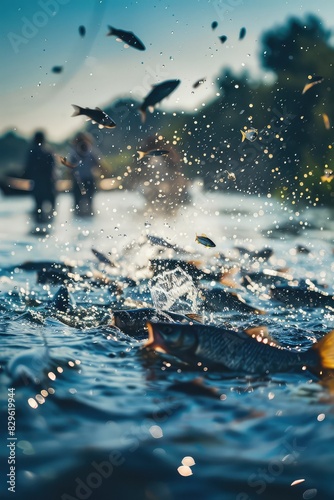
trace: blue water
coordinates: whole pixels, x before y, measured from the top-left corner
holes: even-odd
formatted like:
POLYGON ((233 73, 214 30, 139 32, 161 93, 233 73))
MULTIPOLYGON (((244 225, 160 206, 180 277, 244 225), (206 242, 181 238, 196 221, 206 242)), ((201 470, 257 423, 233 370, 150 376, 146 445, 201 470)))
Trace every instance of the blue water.
MULTIPOLYGON (((136 308, 143 303, 151 306, 149 258, 175 257, 173 250, 153 246, 147 241, 146 234, 159 236, 192 252, 188 259, 199 261, 202 267, 217 266, 216 252, 222 252, 233 262, 249 270, 288 268, 293 277, 315 280, 330 293, 334 294, 334 210, 317 208, 298 212, 269 198, 203 193, 199 186, 193 191, 193 203, 169 215, 146 205, 140 194, 123 192, 98 193, 95 218, 78 220, 71 212, 71 198, 67 195, 60 196, 57 218, 48 234, 32 235, 34 227, 29 214, 33 204, 29 198, 0 199, 1 231, 0 259, 1 391, 1 498, 32 499, 88 499, 180 500, 186 498, 217 500, 282 499, 332 499, 334 494, 333 473, 334 388, 307 371, 293 374, 276 374, 260 377, 208 370, 195 370, 163 355, 149 355, 142 347, 144 342, 109 327, 113 308, 119 308, 117 300, 105 288, 89 287, 86 280, 74 282, 71 292, 77 303, 78 316, 57 314, 47 306, 61 284, 38 284, 35 271, 24 271, 14 267, 28 260, 70 261, 80 275, 97 269, 113 278, 120 276, 137 279, 137 286, 126 290, 127 303, 136 308), (7 388, 15 388, 16 422, 15 494, 9 492, 6 475, 9 471, 7 440, 7 388), (25 352, 40 376, 41 384, 15 382, 8 366, 25 352), (267 245, 275 251, 269 262, 251 262, 238 254, 235 246, 245 246, 251 250, 260 249, 267 245), (117 266, 111 269, 100 264, 91 252, 92 246, 107 255, 117 266), (218 245, 214 250, 194 243, 196 234, 206 233, 218 245), (296 253, 296 245, 308 247, 310 254, 296 253), (193 457, 184 468, 178 469, 184 457, 193 457), (41 305, 33 304, 32 299, 40 299, 41 305)), ((266 316, 242 315, 231 311, 205 315, 206 322, 244 326, 267 325, 272 336, 287 346, 306 349, 334 327, 334 313, 329 309, 291 308, 278 307, 263 291, 249 295, 249 300, 269 311, 266 316)))

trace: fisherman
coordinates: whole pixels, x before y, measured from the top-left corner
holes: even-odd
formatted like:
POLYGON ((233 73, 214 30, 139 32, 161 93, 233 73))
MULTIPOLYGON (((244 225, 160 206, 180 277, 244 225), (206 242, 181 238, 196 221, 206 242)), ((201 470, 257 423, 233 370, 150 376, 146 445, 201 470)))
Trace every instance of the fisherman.
POLYGON ((41 131, 37 131, 33 139, 32 145, 27 155, 25 167, 25 177, 33 181, 32 193, 35 201, 35 206, 34 215, 37 222, 46 222, 52 218, 55 213, 56 193, 56 180, 55 161, 53 153, 45 146, 45 134, 41 131))
POLYGON ((82 216, 93 215, 93 207, 92 202, 96 191, 96 187, 94 173, 99 166, 99 160, 92 147, 93 143, 91 136, 89 134, 79 132, 73 140, 73 150, 69 156, 69 161, 73 168, 73 186, 72 190, 74 198, 74 207, 76 215, 82 216))

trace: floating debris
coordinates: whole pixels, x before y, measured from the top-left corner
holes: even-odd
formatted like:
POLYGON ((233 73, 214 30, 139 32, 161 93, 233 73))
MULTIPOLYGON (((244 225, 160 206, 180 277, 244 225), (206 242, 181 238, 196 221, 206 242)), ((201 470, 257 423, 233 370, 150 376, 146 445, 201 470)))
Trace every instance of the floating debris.
POLYGON ((322 116, 324 123, 326 129, 329 130, 331 126, 330 125, 330 121, 328 115, 325 113, 323 113, 322 116))
POLYGON ((323 82, 324 80, 324 78, 320 76, 317 76, 313 77, 309 77, 310 80, 312 80, 311 82, 306 84, 303 89, 302 92, 302 94, 304 94, 310 89, 314 86, 323 82))
POLYGON ((199 87, 201 85, 206 81, 206 78, 202 78, 198 80, 193 84, 192 88, 193 87, 195 89, 199 87))

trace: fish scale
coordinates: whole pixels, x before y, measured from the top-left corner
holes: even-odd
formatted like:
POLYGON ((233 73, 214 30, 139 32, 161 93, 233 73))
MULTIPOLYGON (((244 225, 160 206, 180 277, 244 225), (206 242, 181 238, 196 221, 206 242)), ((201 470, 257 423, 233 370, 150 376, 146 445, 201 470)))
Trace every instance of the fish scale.
POLYGON ((148 328, 151 333, 147 346, 153 348, 157 346, 169 353, 191 363, 196 363, 200 362, 205 365, 219 365, 231 370, 249 373, 265 374, 271 372, 282 372, 294 369, 301 369, 306 365, 308 369, 318 370, 321 361, 318 351, 312 348, 307 351, 301 352, 294 351, 284 348, 265 338, 256 338, 243 331, 233 331, 213 326, 193 325, 169 325, 158 323, 148 323, 148 328))

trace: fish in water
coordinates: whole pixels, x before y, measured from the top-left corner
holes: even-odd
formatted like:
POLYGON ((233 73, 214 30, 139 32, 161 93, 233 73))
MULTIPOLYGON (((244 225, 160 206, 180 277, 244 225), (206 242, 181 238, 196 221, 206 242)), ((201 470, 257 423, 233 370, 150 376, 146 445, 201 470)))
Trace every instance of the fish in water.
POLYGON ((226 42, 227 40, 227 36, 223 35, 219 37, 219 41, 220 40, 222 44, 226 42))
POLYGON ((282 285, 273 287, 270 291, 271 296, 275 299, 285 304, 289 307, 308 307, 319 308, 323 307, 334 311, 334 296, 316 287, 307 287, 288 285, 282 285))
POLYGON ((84 37, 86 33, 86 30, 85 26, 81 25, 80 25, 78 29, 79 33, 81 37, 84 37))
POLYGON ((243 143, 245 139, 250 140, 248 141, 253 142, 257 139, 258 135, 258 130, 254 128, 250 128, 245 131, 244 130, 240 130, 240 131, 242 135, 242 141, 243 143))
POLYGON ((149 337, 145 347, 170 354, 192 365, 196 365, 200 362, 204 366, 226 369, 244 373, 257 374, 264 374, 306 369, 319 374, 324 370, 334 370, 334 329, 308 350, 303 352, 286 349, 268 337, 256 333, 261 327, 255 329, 234 331, 219 327, 197 324, 190 325, 147 322, 149 337))
POLYGON ((59 311, 64 312, 65 312, 74 307, 75 307, 75 303, 74 300, 69 292, 67 287, 65 286, 61 286, 54 296, 51 303, 51 307, 59 311))
POLYGON ((72 104, 74 110, 73 117, 75 116, 84 115, 88 117, 88 119, 92 120, 92 124, 97 123, 100 128, 114 128, 117 124, 103 111, 97 107, 95 109, 85 108, 72 104))
POLYGON ((132 32, 126 31, 121 29, 117 29, 110 26, 108 26, 109 30, 109 31, 106 36, 115 36, 130 46, 136 49, 143 51, 145 50, 145 47, 141 40, 132 32))
POLYGON ((216 247, 216 244, 209 238, 204 234, 200 235, 196 235, 195 241, 200 244, 207 247, 216 247))
POLYGON ((231 311, 229 310, 237 311, 242 313, 265 314, 265 311, 254 307, 248 304, 241 295, 222 288, 216 287, 211 288, 213 289, 203 290, 201 294, 204 300, 204 308, 208 311, 214 312, 231 311))
POLYGON ((213 21, 211 24, 211 26, 212 30, 216 29, 218 25, 218 22, 217 21, 213 21))
POLYGON ((308 79, 312 80, 307 84, 306 83, 302 91, 302 94, 304 94, 315 85, 322 83, 324 80, 324 78, 320 76, 315 76, 308 79))
POLYGON ((174 80, 167 80, 159 84, 153 85, 153 88, 145 98, 142 104, 139 109, 142 119, 143 123, 146 118, 146 110, 148 109, 153 110, 155 105, 171 94, 178 86, 180 82, 179 78, 174 80))
POLYGON ((246 29, 247 28, 243 27, 240 29, 239 36, 239 40, 241 40, 245 37, 246 33, 246 29))
POLYGON ((169 150, 163 149, 159 149, 155 150, 151 150, 147 151, 138 150, 137 152, 139 156, 138 155, 138 160, 140 160, 144 158, 146 156, 151 156, 155 157, 162 156, 166 156, 169 154, 169 150))
POLYGON ((63 70, 63 66, 55 66, 52 68, 52 72, 58 74, 62 72, 63 70))
POLYGON ((163 322, 169 323, 174 321, 180 323, 201 322, 201 317, 197 314, 190 313, 185 315, 174 313, 174 312, 159 310, 152 308, 137 308, 139 309, 117 310, 112 311, 112 317, 111 326, 115 326, 125 333, 136 337, 144 335, 147 331, 146 325, 148 321, 163 322))
POLYGON ((204 83, 205 83, 206 79, 207 78, 202 78, 198 80, 191 86, 195 89, 197 88, 204 83))
POLYGON ((112 267, 115 267, 115 264, 106 256, 102 253, 92 247, 91 250, 95 257, 102 263, 108 265, 112 267))

